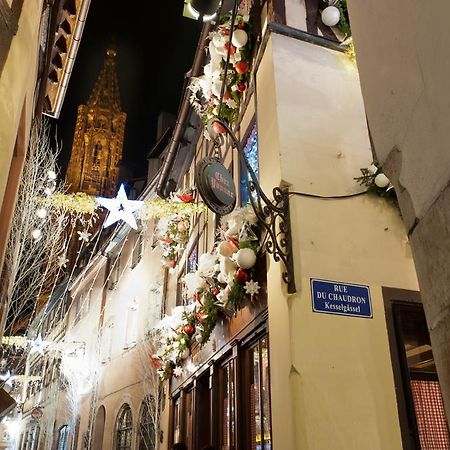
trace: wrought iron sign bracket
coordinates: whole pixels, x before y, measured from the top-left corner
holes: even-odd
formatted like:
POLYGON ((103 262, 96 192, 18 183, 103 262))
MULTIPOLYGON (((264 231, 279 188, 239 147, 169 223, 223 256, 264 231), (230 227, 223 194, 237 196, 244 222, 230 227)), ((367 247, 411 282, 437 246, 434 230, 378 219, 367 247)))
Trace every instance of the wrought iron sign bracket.
MULTIPOLYGON (((283 281, 287 284, 287 289, 288 293, 296 293, 292 245, 289 203, 289 192, 278 187, 272 189, 273 200, 269 199, 260 186, 258 178, 247 160, 243 149, 240 143, 227 123, 216 118, 214 121, 220 123, 225 129, 232 141, 234 147, 238 152, 241 165, 246 168, 249 175, 245 178, 251 204, 260 224, 263 228, 265 233, 264 242, 265 249, 272 257, 275 262, 282 262, 284 266, 282 274, 283 281)), ((221 141, 216 141, 216 145, 221 145, 221 141)))

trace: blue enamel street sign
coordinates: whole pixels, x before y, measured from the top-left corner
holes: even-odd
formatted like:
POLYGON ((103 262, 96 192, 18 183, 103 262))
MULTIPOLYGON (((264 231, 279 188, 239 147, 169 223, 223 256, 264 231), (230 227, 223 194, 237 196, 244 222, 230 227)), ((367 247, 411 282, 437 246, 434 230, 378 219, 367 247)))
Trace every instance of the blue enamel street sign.
POLYGON ((372 308, 369 286, 314 279, 311 279, 311 284, 312 304, 314 312, 351 316, 359 317, 372 318, 372 308))

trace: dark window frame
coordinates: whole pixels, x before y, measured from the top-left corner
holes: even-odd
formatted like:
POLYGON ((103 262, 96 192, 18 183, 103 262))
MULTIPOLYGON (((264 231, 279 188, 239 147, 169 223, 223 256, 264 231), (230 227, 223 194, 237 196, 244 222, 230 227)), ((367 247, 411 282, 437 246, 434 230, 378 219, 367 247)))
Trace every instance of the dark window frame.
POLYGON ((131 450, 133 447, 133 416, 131 408, 128 403, 124 403, 121 407, 116 417, 115 428, 114 448, 117 450, 131 450), (128 441, 127 435, 129 435, 129 446, 127 445, 123 446, 121 443, 122 434, 126 435, 125 442, 128 441), (125 426, 122 426, 124 421, 125 419, 125 426), (124 416, 129 416, 128 418, 124 416))

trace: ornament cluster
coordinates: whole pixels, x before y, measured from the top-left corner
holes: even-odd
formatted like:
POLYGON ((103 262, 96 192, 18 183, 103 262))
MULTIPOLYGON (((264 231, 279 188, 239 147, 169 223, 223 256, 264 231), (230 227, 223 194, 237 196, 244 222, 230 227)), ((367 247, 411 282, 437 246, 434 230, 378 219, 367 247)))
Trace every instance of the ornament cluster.
POLYGON ((192 191, 186 191, 173 193, 170 199, 156 201, 149 205, 150 213, 154 217, 159 217, 158 229, 159 241, 163 251, 163 258, 162 263, 167 268, 175 268, 179 257, 189 239, 191 223, 191 218, 194 213, 200 212, 204 209, 204 205, 198 205, 194 203, 194 196, 192 191))
POLYGON ((165 317, 158 326, 159 334, 159 348, 151 359, 163 381, 174 375, 178 377, 183 374, 184 361, 189 357, 192 343, 203 345, 208 341, 221 313, 231 317, 244 306, 245 299, 253 300, 260 290, 258 282, 254 280, 254 270, 260 245, 258 237, 257 220, 250 205, 236 210, 224 219, 214 251, 199 256, 197 271, 184 275, 185 292, 188 302, 187 306, 174 308, 171 315, 165 317))
POLYGON ((189 100, 206 125, 212 122, 215 133, 224 133, 226 129, 212 119, 219 117, 231 124, 237 119, 243 94, 248 88, 251 54, 251 34, 247 16, 238 14, 233 27, 229 13, 220 19, 217 29, 209 34, 209 44, 207 49, 210 59, 209 63, 205 65, 203 75, 192 80, 189 89, 193 92, 189 100), (220 111, 220 97, 223 83, 225 83, 222 106, 220 111), (228 52, 230 63, 225 77, 225 69, 228 52))
POLYGON ((390 199, 396 202, 396 194, 393 186, 388 178, 383 172, 380 166, 374 161, 369 167, 360 169, 362 174, 363 175, 354 179, 361 185, 367 187, 368 191, 376 194, 382 197, 390 199))

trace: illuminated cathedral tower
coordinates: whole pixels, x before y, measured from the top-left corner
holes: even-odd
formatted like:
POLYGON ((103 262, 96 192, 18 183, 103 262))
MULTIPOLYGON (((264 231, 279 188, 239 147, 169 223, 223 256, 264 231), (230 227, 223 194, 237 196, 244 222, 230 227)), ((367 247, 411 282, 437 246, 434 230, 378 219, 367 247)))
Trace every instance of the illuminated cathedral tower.
POLYGON ((71 156, 66 175, 66 183, 70 192, 83 192, 90 195, 110 197, 115 196, 119 172, 119 166, 122 155, 126 114, 121 109, 118 82, 115 62, 116 50, 109 49, 102 69, 98 77, 91 95, 86 105, 79 105, 71 156))

